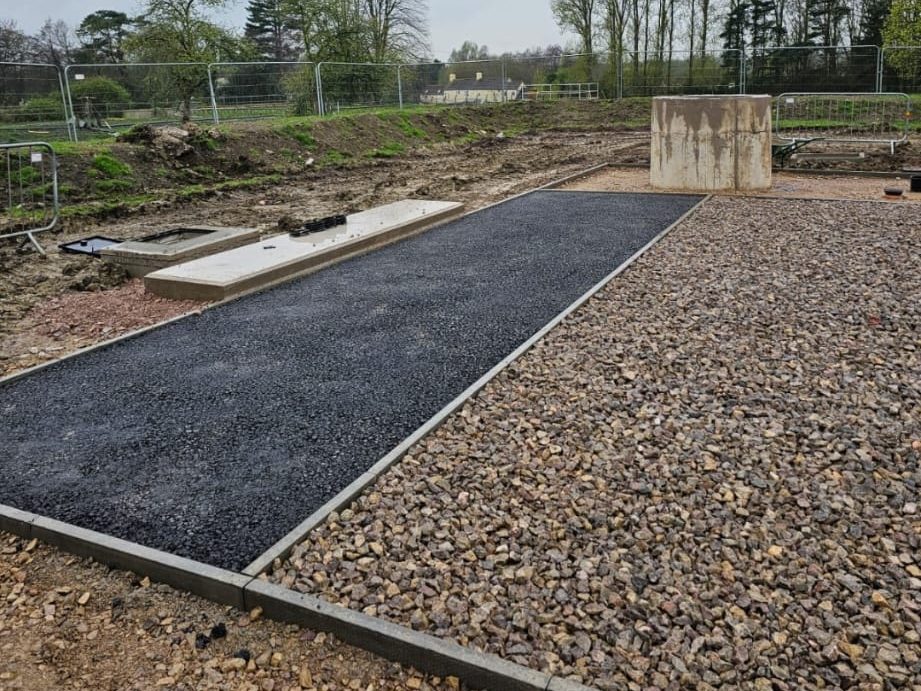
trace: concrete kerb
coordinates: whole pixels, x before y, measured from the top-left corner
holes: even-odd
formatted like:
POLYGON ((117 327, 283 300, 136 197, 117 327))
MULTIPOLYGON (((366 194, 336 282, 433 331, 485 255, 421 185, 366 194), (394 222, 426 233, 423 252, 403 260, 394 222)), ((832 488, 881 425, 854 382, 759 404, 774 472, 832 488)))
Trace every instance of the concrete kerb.
POLYGON ((247 608, 261 607, 265 616, 275 620, 331 632, 340 639, 386 658, 424 670, 436 676, 456 676, 476 688, 499 689, 506 691, 546 691, 553 688, 562 691, 588 691, 589 687, 508 662, 496 656, 475 651, 454 643, 308 596, 256 578, 245 591, 247 608))
MULTIPOLYGON (((712 195, 704 195, 700 201, 590 289, 449 403, 378 462, 251 563, 242 571, 246 574, 256 576, 268 569, 276 559, 282 559, 313 530, 327 519, 330 514, 346 507, 381 475, 408 452, 410 448, 441 425, 446 419, 460 408, 513 362, 523 355, 574 311, 582 306, 675 228, 681 224, 710 199, 712 195)), ((598 194, 612 194, 605 191, 598 194)))
POLYGON ((390 660, 409 665, 433 675, 458 677, 475 688, 500 689, 514 691, 589 691, 589 687, 508 662, 496 656, 470 650, 456 643, 444 640, 304 595, 256 578, 217 568, 8 506, 0 503, 0 530, 28 539, 34 538, 73 554, 89 558, 113 568, 131 571, 221 604, 230 605, 243 612, 261 606, 266 617, 332 633, 342 640, 390 660))
POLYGON ((252 579, 245 575, 225 570, 53 519, 0 504, 0 529, 27 539, 36 538, 45 543, 81 557, 87 557, 111 567, 134 572, 222 604, 228 604, 243 610, 245 606, 243 592, 244 588, 252 579))

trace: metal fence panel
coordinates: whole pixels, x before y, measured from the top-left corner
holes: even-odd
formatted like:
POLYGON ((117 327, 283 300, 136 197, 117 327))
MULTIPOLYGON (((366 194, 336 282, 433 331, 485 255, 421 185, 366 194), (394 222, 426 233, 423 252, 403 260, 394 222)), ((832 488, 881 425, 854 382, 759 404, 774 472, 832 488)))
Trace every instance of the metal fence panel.
POLYGON ((65 110, 65 96, 60 72, 55 65, 43 64, 0 62, 0 142, 12 142, 33 139, 38 135, 56 134, 62 137, 68 131, 65 110))
POLYGON ((371 63, 343 63, 326 62, 317 64, 317 75, 320 97, 319 110, 320 114, 331 114, 349 110, 386 107, 397 107, 402 105, 402 98, 400 82, 400 67, 395 64, 371 63))
POLYGON ((887 144, 894 153, 895 147, 907 140, 911 122, 911 99, 905 93, 785 93, 778 96, 775 107, 775 131, 779 138, 791 140, 813 138, 820 138, 826 141, 887 144))
POLYGON ((64 70, 68 102, 68 111, 76 137, 108 135, 141 124, 165 124, 178 123, 185 119, 196 121, 212 121, 213 115, 208 80, 208 66, 204 63, 132 63, 120 64, 72 65, 64 70))
POLYGON ((878 73, 880 58, 880 48, 875 46, 800 46, 796 47, 768 47, 753 50, 746 58, 746 89, 748 93, 820 92, 874 92, 878 90, 878 73))
POLYGON ((743 92, 743 53, 737 50, 695 51, 675 51, 627 52, 622 59, 620 95, 626 97, 669 95, 726 94, 743 92))
POLYGON ((2 194, 0 201, 0 239, 27 236, 38 250, 45 254, 33 234, 53 229, 59 220, 59 206, 56 156, 51 146, 43 141, 12 144, 0 144, 0 190, 2 194))
POLYGON ((880 90, 890 92, 895 91, 916 94, 921 93, 921 46, 887 46, 882 48, 880 72, 880 90))
POLYGON ((307 62, 228 62, 209 65, 208 71, 215 121, 253 119, 299 115, 303 116, 318 114, 318 105, 315 64, 307 62))

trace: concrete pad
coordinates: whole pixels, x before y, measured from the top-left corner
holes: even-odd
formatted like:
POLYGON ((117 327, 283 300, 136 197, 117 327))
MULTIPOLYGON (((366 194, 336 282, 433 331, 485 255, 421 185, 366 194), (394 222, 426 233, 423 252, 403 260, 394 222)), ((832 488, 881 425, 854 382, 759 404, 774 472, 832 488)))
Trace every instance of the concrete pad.
POLYGON ((157 270, 180 263, 232 249, 258 240, 261 231, 254 228, 218 227, 197 225, 172 228, 137 240, 117 244, 103 249, 100 253, 106 260, 124 267, 132 277, 140 277, 157 270))
POLYGON ((329 263, 397 240, 430 225, 460 214, 464 208, 462 203, 437 201, 404 200, 348 216, 346 225, 296 238, 289 235, 278 235, 259 242, 150 273, 145 278, 145 290, 160 296, 175 299, 206 300, 220 300, 311 272, 329 263))

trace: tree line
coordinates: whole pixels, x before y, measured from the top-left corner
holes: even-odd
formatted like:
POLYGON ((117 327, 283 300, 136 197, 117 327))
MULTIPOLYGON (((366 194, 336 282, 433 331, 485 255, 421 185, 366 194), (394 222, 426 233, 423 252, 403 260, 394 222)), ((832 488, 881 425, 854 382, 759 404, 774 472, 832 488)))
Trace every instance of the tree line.
POLYGON ((627 69, 648 71, 650 63, 664 63, 670 72, 680 64, 690 83, 699 69, 712 65, 715 54, 724 67, 736 70, 739 53, 748 56, 750 78, 764 91, 796 80, 805 87, 821 83, 823 89, 863 87, 876 75, 876 49, 822 50, 821 46, 890 46, 888 65, 905 78, 916 77, 921 69, 918 51, 900 50, 896 47, 921 45, 921 0, 551 0, 551 7, 560 27, 578 36, 580 49, 586 53, 605 52, 620 55, 627 69))
POLYGON ((222 60, 239 60, 377 62, 419 59, 429 53, 426 0, 250 0, 247 7, 247 20, 242 32, 231 30, 213 21, 210 16, 224 7, 228 0, 148 0, 143 12, 138 17, 112 10, 98 10, 88 15, 73 29, 62 21, 47 20, 33 36, 18 29, 14 21, 0 19, 0 62, 37 62, 56 65, 137 62, 212 62, 222 60))

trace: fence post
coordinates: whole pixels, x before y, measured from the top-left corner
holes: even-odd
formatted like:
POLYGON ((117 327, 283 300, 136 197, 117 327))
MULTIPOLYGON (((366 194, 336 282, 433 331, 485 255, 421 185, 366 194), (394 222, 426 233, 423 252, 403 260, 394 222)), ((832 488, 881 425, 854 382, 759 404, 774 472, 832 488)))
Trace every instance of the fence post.
POLYGON ((404 106, 403 101, 402 78, 401 73, 402 65, 398 63, 397 68, 397 79, 398 93, 399 107, 401 111, 404 106))
POLYGON ((739 93, 743 95, 747 94, 747 86, 746 82, 747 72, 747 54, 744 48, 739 50, 739 93))
POLYGON ((216 98, 212 74, 212 66, 217 63, 209 63, 207 68, 209 89, 213 120, 216 125, 220 124, 219 115, 216 98))
POLYGON ((323 62, 318 62, 315 67, 315 77, 317 93, 317 105, 318 115, 322 116, 325 115, 325 105, 323 101, 322 79, 321 74, 321 69, 323 62))
POLYGON ((59 66, 55 66, 55 70, 58 78, 59 86, 62 102, 63 113, 69 141, 75 141, 74 128, 68 116, 67 96, 64 85, 64 81, 62 75, 62 71, 59 66))
POLYGON ((65 107, 65 115, 72 128, 73 134, 73 142, 79 142, 78 132, 78 128, 76 116, 73 106, 72 96, 69 83, 69 77, 68 73, 71 66, 69 65, 64 68, 64 83, 66 91, 66 95, 67 103, 65 107), (69 114, 66 112, 69 108, 69 114))
POLYGON ((505 59, 500 59, 501 89, 501 102, 507 102, 508 98, 507 93, 507 67, 505 59))
POLYGON ((877 93, 883 93, 884 66, 884 48, 877 45, 877 64, 876 87, 877 93))
POLYGON ((615 80, 614 97, 618 100, 623 100, 623 81, 624 77, 623 68, 624 51, 622 45, 618 47, 615 59, 615 80))

